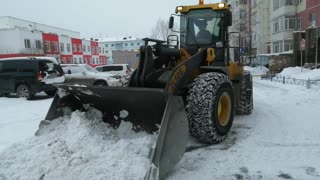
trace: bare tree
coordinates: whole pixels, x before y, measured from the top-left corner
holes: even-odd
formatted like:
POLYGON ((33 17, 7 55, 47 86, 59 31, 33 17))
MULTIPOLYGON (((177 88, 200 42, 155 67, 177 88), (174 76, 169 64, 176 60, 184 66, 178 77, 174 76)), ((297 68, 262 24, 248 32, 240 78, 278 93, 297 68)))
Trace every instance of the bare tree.
POLYGON ((156 23, 155 27, 152 30, 151 34, 151 38, 162 40, 166 40, 168 35, 170 34, 169 24, 169 20, 164 20, 159 18, 156 23))

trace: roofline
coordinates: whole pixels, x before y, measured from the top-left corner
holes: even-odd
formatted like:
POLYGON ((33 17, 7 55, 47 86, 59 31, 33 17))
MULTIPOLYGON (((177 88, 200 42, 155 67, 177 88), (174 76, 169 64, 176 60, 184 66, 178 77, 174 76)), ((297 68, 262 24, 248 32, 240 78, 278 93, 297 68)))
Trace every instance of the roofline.
POLYGON ((76 33, 79 33, 80 36, 80 32, 76 31, 74 31, 63 28, 58 27, 45 24, 32 21, 23 19, 10 16, 0 16, 0 18, 7 18, 20 20, 29 22, 38 24, 51 27, 59 29, 68 31, 76 33))
POLYGON ((34 60, 32 59, 40 60, 42 59, 51 61, 56 64, 59 64, 57 60, 55 60, 57 59, 53 57, 41 56, 38 56, 34 57, 20 57, 4 58, 0 58, 0 61, 7 60, 34 60))

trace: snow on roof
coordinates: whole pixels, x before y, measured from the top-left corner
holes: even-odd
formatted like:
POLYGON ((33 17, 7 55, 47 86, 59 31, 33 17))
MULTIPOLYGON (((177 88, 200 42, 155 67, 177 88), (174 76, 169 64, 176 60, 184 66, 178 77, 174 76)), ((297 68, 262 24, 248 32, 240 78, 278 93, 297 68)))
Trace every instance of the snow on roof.
POLYGON ((140 38, 133 37, 131 36, 126 36, 128 37, 116 38, 112 37, 108 38, 94 38, 94 40, 98 39, 99 42, 121 42, 128 41, 143 40, 140 38))
POLYGON ((293 54, 293 50, 288 50, 290 51, 287 51, 279 53, 280 55, 283 54, 293 54))
POLYGON ((58 60, 57 62, 56 58, 52 57, 40 56, 38 57, 17 57, 7 58, 3 58, 1 59, 0 57, 0 61, 5 60, 30 60, 34 59, 39 60, 47 60, 51 61, 56 64, 58 64, 58 60))

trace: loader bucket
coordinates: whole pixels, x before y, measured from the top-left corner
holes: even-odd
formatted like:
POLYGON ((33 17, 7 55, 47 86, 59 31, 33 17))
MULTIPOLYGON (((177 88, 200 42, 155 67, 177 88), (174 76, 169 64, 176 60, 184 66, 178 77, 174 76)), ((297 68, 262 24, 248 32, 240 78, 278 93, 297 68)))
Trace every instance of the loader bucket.
POLYGON ((62 116, 64 107, 68 107, 73 111, 77 110, 86 111, 89 105, 101 111, 105 120, 115 128, 119 126, 122 121, 130 121, 133 125, 133 131, 145 131, 149 133, 158 132, 158 137, 154 147, 150 151, 151 167, 147 174, 145 179, 158 179, 166 176, 167 174, 181 158, 185 151, 187 144, 189 131, 187 118, 182 97, 178 96, 174 96, 163 91, 163 89, 147 88, 133 88, 113 87, 91 86, 81 86, 60 85, 57 93, 46 116, 45 120, 52 120, 62 116), (119 112, 124 110, 128 112, 128 116, 120 118, 119 112))

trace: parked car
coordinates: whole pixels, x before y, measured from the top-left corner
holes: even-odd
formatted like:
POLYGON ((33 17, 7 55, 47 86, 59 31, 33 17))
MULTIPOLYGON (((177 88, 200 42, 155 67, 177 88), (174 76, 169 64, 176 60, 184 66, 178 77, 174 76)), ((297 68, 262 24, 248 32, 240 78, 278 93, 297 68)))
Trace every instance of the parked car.
POLYGON ((67 83, 89 85, 111 86, 116 86, 116 83, 119 81, 118 77, 113 74, 107 73, 102 73, 98 71, 90 66, 86 64, 61 64, 62 68, 65 74, 66 82, 67 83))
POLYGON ((122 76, 131 75, 132 71, 133 72, 129 65, 127 64, 113 64, 109 65, 97 66, 96 69, 97 70, 100 72, 106 72, 121 76, 122 78, 122 76))
POLYGON ((64 74, 62 69, 55 58, 49 57, 17 57, 15 58, 10 58, 0 59, 0 95, 6 95, 10 93, 16 93, 16 97, 24 97, 30 99, 38 92, 44 91, 47 95, 53 96, 58 88, 55 85, 59 83, 63 83, 65 80, 64 74))

